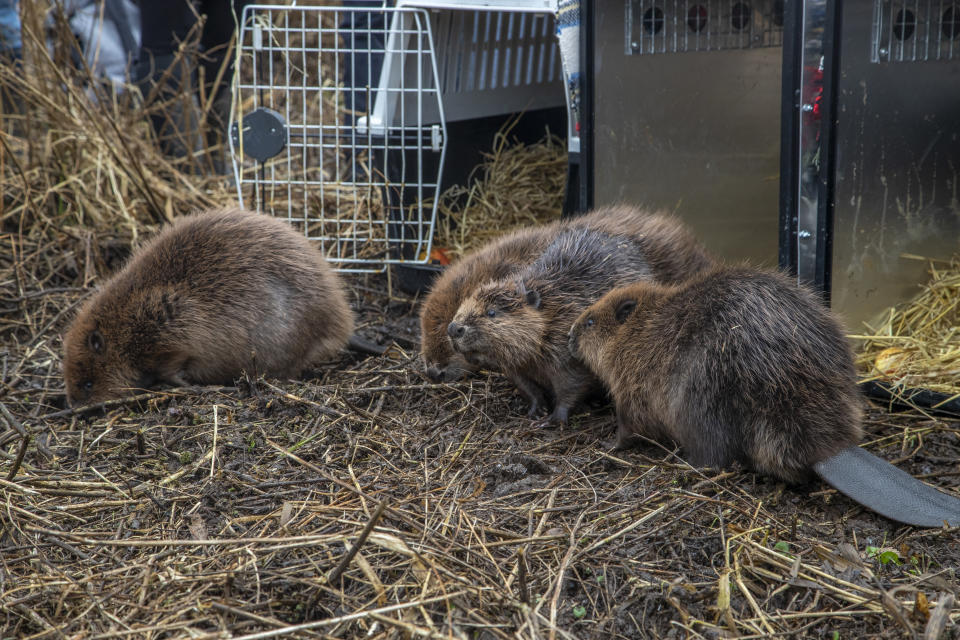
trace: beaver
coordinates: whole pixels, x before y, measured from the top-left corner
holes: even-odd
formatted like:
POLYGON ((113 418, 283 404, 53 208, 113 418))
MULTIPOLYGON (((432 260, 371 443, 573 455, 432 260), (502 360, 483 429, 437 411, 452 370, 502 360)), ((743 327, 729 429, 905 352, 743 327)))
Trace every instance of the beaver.
POLYGON ((65 335, 63 369, 68 400, 72 405, 95 402, 122 395, 130 388, 146 388, 157 382, 210 384, 229 382, 243 372, 276 376, 296 376, 306 366, 330 357, 346 344, 353 328, 353 317, 340 281, 310 241, 279 219, 234 208, 209 211, 180 218, 141 248, 83 306, 65 335))
POLYGON ((548 421, 566 423, 571 408, 599 383, 582 363, 570 356, 567 334, 571 324, 581 311, 610 289, 643 278, 652 278, 652 272, 641 245, 625 235, 613 235, 585 227, 572 227, 562 230, 536 261, 513 276, 483 284, 462 303, 448 329, 453 347, 470 361, 491 361, 514 381, 531 403, 531 416, 539 409, 540 399, 531 389, 544 388, 551 392, 554 406, 548 421))
POLYGON ((673 217, 659 213, 654 214, 633 206, 619 204, 598 208, 584 215, 517 231, 495 240, 450 266, 433 285, 421 309, 421 350, 427 375, 435 381, 451 381, 482 365, 496 370, 495 362, 480 363, 480 353, 473 353, 474 362, 470 363, 452 348, 447 328, 461 304, 483 283, 506 278, 532 263, 563 230, 573 228, 587 228, 613 235, 626 235, 641 244, 656 280, 669 283, 679 282, 693 274, 710 268, 714 262, 687 227, 673 217))
POLYGON ((499 238, 469 254, 446 269, 433 285, 422 306, 420 315, 421 333, 421 352, 427 376, 437 382, 457 380, 480 364, 467 362, 462 355, 454 351, 447 334, 447 327, 462 302, 483 282, 500 279, 519 270, 537 258, 547 246, 559 227, 559 222, 546 225, 521 229, 499 238))
POLYGON ((572 228, 585 228, 612 235, 626 236, 639 246, 656 282, 668 284, 680 283, 697 274, 704 272, 716 266, 716 261, 696 238, 688 226, 676 217, 663 212, 651 212, 639 207, 622 204, 617 204, 597 208, 589 213, 568 220, 567 225, 572 228))
POLYGON ((782 274, 741 267, 722 267, 676 286, 641 281, 612 291, 583 312, 569 330, 570 349, 608 386, 617 410, 618 446, 626 446, 635 434, 678 441, 693 465, 722 467, 738 461, 790 483, 806 480, 814 463, 858 442, 861 436, 861 405, 851 350, 838 321, 811 292, 782 274))
POLYGON ((724 468, 735 461, 789 483, 805 482, 815 473, 846 496, 890 519, 920 527, 960 526, 960 499, 927 485, 857 445, 862 436, 862 407, 851 350, 838 320, 814 294, 784 274, 741 267, 719 267, 679 285, 667 286, 642 281, 613 290, 580 314, 569 332, 569 349, 606 383, 617 409, 617 446, 626 446, 637 434, 679 443, 691 464, 724 468))

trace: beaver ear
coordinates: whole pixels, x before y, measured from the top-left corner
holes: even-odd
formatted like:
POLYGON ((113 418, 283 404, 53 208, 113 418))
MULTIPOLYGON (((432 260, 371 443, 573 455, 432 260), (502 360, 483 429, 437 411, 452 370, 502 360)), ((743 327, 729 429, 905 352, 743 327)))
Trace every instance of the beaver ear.
POLYGON ((94 353, 101 354, 104 352, 105 345, 103 337, 99 330, 95 329, 88 334, 87 341, 88 346, 94 353))
POLYGON ((637 301, 628 299, 620 303, 615 310, 615 318, 618 323, 623 324, 629 316, 635 309, 637 306, 637 301))
POLYGON ((532 290, 527 290, 524 295, 525 300, 527 304, 535 309, 539 309, 541 305, 541 297, 538 291, 532 290))

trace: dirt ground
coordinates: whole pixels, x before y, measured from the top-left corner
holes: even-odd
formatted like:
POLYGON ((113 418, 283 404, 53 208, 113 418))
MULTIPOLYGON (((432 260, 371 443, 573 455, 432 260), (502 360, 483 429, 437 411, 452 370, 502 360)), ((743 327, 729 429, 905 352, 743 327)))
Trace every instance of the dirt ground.
MULTIPOLYGON (((901 527, 858 506, 820 482, 793 488, 743 470, 691 469, 673 450, 653 444, 614 452, 612 410, 600 402, 576 416, 568 429, 536 429, 520 397, 502 377, 488 374, 451 384, 431 384, 419 371, 417 300, 387 293, 383 275, 349 278, 363 336, 391 346, 382 357, 349 352, 300 380, 241 380, 232 388, 160 389, 90 412, 65 409, 60 367, 60 335, 84 290, 65 285, 64 273, 29 280, 8 271, 1 300, 3 400, 0 464, 0 620, 2 637, 129 638, 207 637, 472 638, 957 637, 958 532, 901 527), (372 522, 355 555, 347 557, 372 522)), ((875 407, 868 412, 866 448, 949 492, 960 493, 960 423, 875 407)))

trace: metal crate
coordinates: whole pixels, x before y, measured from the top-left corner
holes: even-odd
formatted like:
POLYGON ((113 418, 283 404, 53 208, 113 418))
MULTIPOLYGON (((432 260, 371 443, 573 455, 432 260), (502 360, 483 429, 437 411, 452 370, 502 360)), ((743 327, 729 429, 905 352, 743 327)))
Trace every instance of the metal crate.
POLYGON ((960 56, 960 4, 947 0, 874 0, 871 62, 908 62, 938 60, 951 60, 960 56))
POLYGON ((239 37, 231 143, 238 196, 245 205, 287 220, 311 239, 317 240, 328 259, 343 271, 378 271, 393 262, 425 262, 429 254, 446 136, 431 25, 425 10, 406 8, 285 7, 271 5, 246 6, 239 37))
POLYGON ((782 42, 783 20, 783 2, 736 0, 625 0, 625 55, 636 55, 769 47, 779 47, 782 42))
POLYGON ((782 51, 782 9, 775 0, 753 0, 747 9, 737 10, 742 29, 734 30, 731 21, 737 1, 723 0, 688 2, 677 0, 629 0, 625 3, 595 3, 592 16, 593 60, 583 62, 591 77, 592 135, 593 204, 603 205, 626 201, 676 213, 688 223, 710 250, 729 260, 769 264, 776 259, 778 190, 782 51), (699 7, 706 11, 703 29, 696 33, 687 22, 690 15, 700 16, 699 7), (662 16, 662 23, 648 24, 650 34, 643 24, 645 16, 662 16))

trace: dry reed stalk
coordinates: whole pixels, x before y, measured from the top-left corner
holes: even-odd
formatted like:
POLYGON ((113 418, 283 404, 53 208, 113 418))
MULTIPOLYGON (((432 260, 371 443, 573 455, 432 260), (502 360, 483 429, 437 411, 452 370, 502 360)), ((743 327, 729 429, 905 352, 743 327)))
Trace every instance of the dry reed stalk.
MULTIPOLYGON (((4 116, 2 151, 6 165, 15 170, 3 184, 3 209, 0 221, 7 228, 14 222, 24 231, 54 230, 78 235, 81 229, 115 233, 135 239, 144 225, 164 222, 173 215, 226 201, 222 188, 209 189, 223 178, 200 176, 200 163, 215 151, 173 159, 160 153, 145 110, 139 106, 131 88, 118 95, 100 81, 84 63, 78 66, 69 62, 83 59, 61 13, 53 11, 52 51, 48 50, 43 3, 23 3, 24 46, 22 66, 0 65, 0 85, 9 99, 10 110, 4 116)), ((169 101, 151 104, 149 109, 162 113, 171 107, 169 101)), ((181 59, 196 47, 187 42, 180 52, 181 59)))

